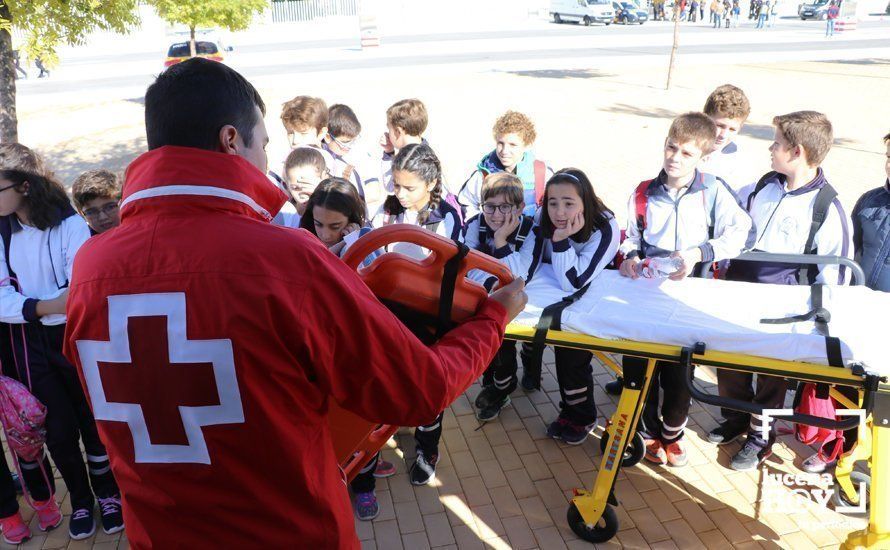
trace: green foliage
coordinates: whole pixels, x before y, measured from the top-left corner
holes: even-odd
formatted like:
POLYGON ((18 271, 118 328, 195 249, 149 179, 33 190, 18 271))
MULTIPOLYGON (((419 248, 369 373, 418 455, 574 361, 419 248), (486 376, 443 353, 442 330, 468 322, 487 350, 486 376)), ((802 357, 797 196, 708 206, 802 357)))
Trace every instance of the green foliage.
POLYGON ((169 23, 185 25, 191 29, 202 27, 219 27, 234 31, 244 30, 249 27, 255 14, 261 13, 269 7, 269 0, 149 0, 149 3, 155 7, 160 17, 169 23))
POLYGON ((51 66, 57 61, 56 49, 62 44, 77 45, 83 44, 87 35, 94 30, 108 30, 123 33, 138 22, 137 0, 0 0, 0 14, 8 11, 9 17, 0 17, 0 28, 18 35, 20 32, 24 42, 16 46, 22 49, 26 57, 31 58, 41 57, 46 65, 51 66))

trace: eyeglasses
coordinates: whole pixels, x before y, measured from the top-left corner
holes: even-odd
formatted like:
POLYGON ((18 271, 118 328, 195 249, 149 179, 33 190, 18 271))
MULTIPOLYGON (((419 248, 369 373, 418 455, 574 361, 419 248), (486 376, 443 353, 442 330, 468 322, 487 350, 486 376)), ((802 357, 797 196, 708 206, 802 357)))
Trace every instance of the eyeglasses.
POLYGON ((332 135, 328 134, 332 141, 338 145, 342 149, 345 151, 349 151, 355 144, 358 140, 360 136, 355 136, 352 140, 348 141, 342 141, 336 138, 332 135))
POLYGON ((84 210, 83 213, 84 216, 91 219, 97 219, 103 214, 110 217, 111 216, 118 211, 119 207, 118 203, 109 203, 99 208, 89 208, 84 210))
POLYGON ((20 185, 19 183, 14 183, 5 187, 0 188, 0 192, 7 191, 5 190, 11 189, 20 185))
POLYGON ((503 214, 508 214, 516 207, 513 205, 508 203, 504 203, 496 205, 489 203, 485 203, 482 205, 482 209, 485 214, 494 214, 495 210, 496 210, 503 214))

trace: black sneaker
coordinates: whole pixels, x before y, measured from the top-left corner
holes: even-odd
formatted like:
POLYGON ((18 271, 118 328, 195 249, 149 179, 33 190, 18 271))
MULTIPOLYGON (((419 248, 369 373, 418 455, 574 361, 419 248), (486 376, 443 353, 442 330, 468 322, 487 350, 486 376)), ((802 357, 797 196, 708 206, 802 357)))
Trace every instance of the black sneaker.
POLYGON ((100 518, 103 530, 107 534, 113 534, 122 531, 124 527, 121 505, 120 495, 116 495, 106 498, 98 498, 98 501, 101 515, 100 518))
POLYGON ((710 443, 720 445, 725 445, 733 442, 747 434, 748 426, 735 424, 728 422, 723 422, 709 432, 707 439, 710 443))
POLYGON ((511 400, 509 395, 503 398, 500 402, 492 403, 482 408, 477 410, 476 415, 477 419, 484 422, 491 421, 498 417, 501 410, 510 404, 511 400))
POLYGON ((436 465, 438 457, 434 455, 428 460, 421 451, 418 451, 416 459, 410 468, 409 473, 410 483, 414 485, 426 485, 435 479, 436 465))
POLYGON ((91 537, 95 533, 96 525, 93 516, 92 509, 84 508, 79 508, 74 510, 70 518, 69 525, 69 535, 72 540, 82 540, 91 537))
POLYGON ((754 470, 768 458, 771 454, 772 441, 765 442, 761 439, 755 436, 749 434, 745 443, 739 452, 732 458, 730 466, 733 470, 740 471, 747 471, 754 470))
POLYGON ((524 372, 521 381, 521 386, 525 392, 533 392, 538 390, 540 385, 540 380, 536 378, 528 373, 524 372))
POLYGON ((490 406, 493 402, 498 401, 498 393, 494 386, 484 386, 475 400, 474 404, 477 410, 485 409, 490 406))
POLYGON ((585 441, 596 424, 584 425, 576 424, 572 422, 567 422, 562 430, 561 438, 566 444, 573 445, 580 445, 585 441))
POLYGON ((623 378, 619 376, 615 380, 604 385, 604 389, 607 394, 615 396, 620 396, 623 390, 623 378))
POLYGON ((568 420, 560 416, 553 422, 548 426, 546 434, 549 437, 558 440, 563 440, 563 434, 566 428, 570 423, 568 420))

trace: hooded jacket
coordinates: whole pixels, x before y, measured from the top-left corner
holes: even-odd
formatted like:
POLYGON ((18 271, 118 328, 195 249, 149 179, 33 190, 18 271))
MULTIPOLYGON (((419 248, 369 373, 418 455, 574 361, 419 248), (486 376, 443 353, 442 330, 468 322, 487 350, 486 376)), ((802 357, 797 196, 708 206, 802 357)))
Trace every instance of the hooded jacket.
POLYGON ((75 259, 68 305, 66 355, 78 368, 122 494, 127 536, 132 548, 359 548, 345 482, 334 453, 326 413, 332 400, 369 421, 398 425, 420 425, 430 421, 480 375, 500 345, 505 323, 504 307, 489 299, 475 317, 457 327, 431 347, 424 346, 374 296, 361 279, 308 232, 275 226, 268 223, 286 199, 261 172, 240 157, 195 149, 167 146, 143 154, 129 166, 122 203, 120 228, 87 241, 75 259))

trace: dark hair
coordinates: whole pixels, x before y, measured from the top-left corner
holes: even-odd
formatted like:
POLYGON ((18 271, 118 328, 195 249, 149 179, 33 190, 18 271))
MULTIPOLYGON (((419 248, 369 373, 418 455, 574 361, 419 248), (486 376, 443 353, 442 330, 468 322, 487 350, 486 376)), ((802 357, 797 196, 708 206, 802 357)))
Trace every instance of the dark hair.
POLYGON ((251 145, 253 129, 259 120, 255 107, 265 114, 265 105, 256 89, 240 74, 224 64, 201 58, 192 58, 172 66, 160 74, 147 90, 145 96, 145 120, 148 149, 152 150, 166 145, 174 145, 216 151, 219 147, 219 130, 229 124, 235 128, 247 147, 251 145))
POLYGON ((310 146, 302 146, 293 149, 286 158, 284 165, 285 171, 284 175, 287 180, 289 170, 296 167, 312 166, 316 171, 320 177, 324 177, 327 172, 327 168, 325 159, 320 149, 310 146))
POLYGON ((305 213, 300 220, 300 227, 307 230, 316 235, 313 210, 314 207, 320 207, 341 213, 348 219, 348 223, 355 223, 362 227, 366 225, 366 205, 354 186, 345 179, 337 177, 330 177, 320 182, 307 201, 305 213))
MULTIPOLYGON (((401 171, 409 172, 428 184, 436 182, 430 193, 430 200, 427 208, 418 215, 418 224, 425 224, 431 212, 437 209, 442 198, 443 192, 442 170, 440 161, 429 145, 415 143, 406 146, 399 150, 392 163, 392 172, 401 171)), ((385 213, 392 216, 397 216, 403 213, 405 209, 394 194, 388 196, 384 203, 383 208, 385 213)))
POLYGON ((347 137, 348 138, 356 138, 361 133, 362 127, 355 113, 349 106, 342 104, 335 104, 330 107, 328 113, 328 131, 331 136, 335 138, 347 137))
POLYGON ((62 185, 46 167, 42 158, 29 148, 17 143, 0 144, 0 178, 8 180, 18 188, 28 182, 27 195, 22 196, 28 210, 29 223, 41 231, 59 223, 62 211, 71 207, 69 199, 62 185))
POLYGON ((886 143, 890 143, 890 133, 888 133, 888 134, 884 136, 883 141, 886 143))
POLYGON ((577 242, 586 242, 595 230, 601 230, 610 223, 607 214, 612 214, 611 210, 607 208, 595 192, 592 184, 584 172, 576 168, 564 168, 557 172, 547 181, 541 211, 541 219, 540 224, 544 237, 551 238, 554 231, 554 226, 550 218, 548 208, 549 192, 552 185, 563 184, 572 185, 581 199, 584 217, 584 226, 576 234, 570 237, 577 242))
POLYGON ((108 170, 100 169, 85 172, 78 177, 72 186, 72 194, 74 202, 78 209, 82 209, 86 203, 99 198, 106 198, 120 201, 121 195, 121 184, 118 175, 108 170))

